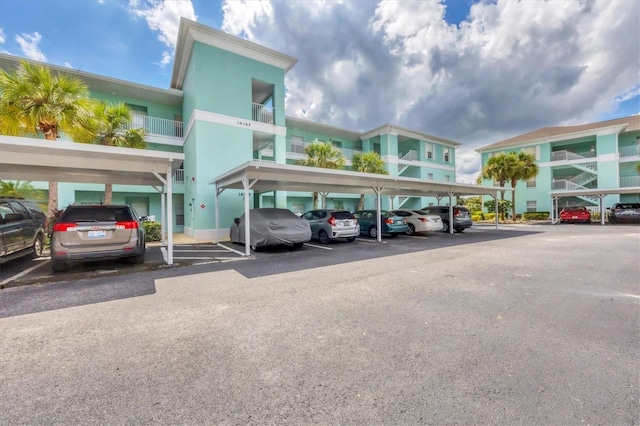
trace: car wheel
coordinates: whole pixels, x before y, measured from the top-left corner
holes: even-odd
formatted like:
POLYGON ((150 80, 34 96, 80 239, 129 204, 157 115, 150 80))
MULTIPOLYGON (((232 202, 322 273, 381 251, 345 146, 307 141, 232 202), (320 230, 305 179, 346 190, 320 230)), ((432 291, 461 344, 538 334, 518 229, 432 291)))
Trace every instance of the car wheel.
POLYGON ((377 228, 375 226, 371 226, 369 229, 368 233, 371 238, 377 238, 378 234, 377 232, 377 228))
POLYGON ((415 229, 414 225, 410 224, 408 224, 406 234, 409 235, 414 235, 415 233, 415 229))
POLYGON ((356 237, 348 237, 346 240, 346 241, 351 242, 355 241, 356 237))
POLYGON ((399 234, 395 233, 391 233, 390 235, 393 239, 394 238, 398 237, 399 234))
POLYGON ((449 231, 449 222, 447 221, 443 221, 442 232, 444 233, 448 233, 449 231))
POLYGON ((303 242, 298 242, 300 243, 294 243, 293 246, 294 249, 298 249, 302 248, 304 244, 303 242))
POLYGON ((259 247, 254 245, 250 245, 250 249, 255 252, 258 252, 259 251, 259 247))
POLYGON ((60 272, 64 272, 68 271, 69 267, 69 264, 65 262, 57 261, 53 261, 52 259, 51 264, 52 270, 57 273, 60 272))
POLYGON ((38 235, 36 238, 32 247, 33 251, 32 257, 35 258, 41 257, 43 253, 44 244, 43 243, 43 239, 42 235, 38 235))
POLYGON ((464 230, 464 228, 454 228, 454 231, 457 233, 462 233, 464 230))
POLYGON ((330 240, 326 232, 322 230, 318 232, 318 239, 321 244, 326 244, 330 242, 330 240))

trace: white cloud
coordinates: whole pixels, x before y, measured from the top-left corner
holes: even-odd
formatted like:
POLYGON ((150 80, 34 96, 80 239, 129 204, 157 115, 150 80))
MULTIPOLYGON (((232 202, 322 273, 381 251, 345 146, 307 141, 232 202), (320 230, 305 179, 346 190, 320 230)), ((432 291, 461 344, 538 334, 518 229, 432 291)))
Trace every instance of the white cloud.
POLYGON ((64 67, 73 69, 74 68, 70 63, 65 61, 64 63, 64 67))
POLYGON ((172 54, 167 51, 164 51, 162 54, 162 58, 159 64, 162 67, 164 67, 171 62, 172 58, 172 54))
POLYGON ((5 36, 3 31, 1 27, 0 30, 0 44, 3 44, 5 41, 5 36))
POLYGON ((47 58, 38 46, 42 38, 41 34, 35 31, 32 35, 24 33, 20 34, 15 37, 16 42, 18 43, 23 54, 28 58, 37 61, 43 62, 47 62, 47 58))
POLYGON ((129 5, 130 9, 135 16, 144 18, 151 30, 159 32, 158 39, 167 46, 174 49, 177 38, 180 18, 183 17, 193 20, 197 19, 191 0, 130 0, 129 5))
POLYGON ((444 5, 438 0, 377 2, 372 0, 353 0, 340 3, 308 0, 296 2, 266 1, 224 1, 223 30, 298 58, 299 62, 287 75, 287 114, 357 130, 367 130, 388 122, 461 142, 463 146, 458 151, 458 176, 473 181, 473 169, 479 168, 479 156, 472 149, 544 126, 585 123, 614 110, 619 103, 638 95, 639 44, 637 18, 640 14, 640 2, 599 0, 525 1, 500 0, 479 2, 473 5, 466 20, 456 27, 444 21, 444 5))

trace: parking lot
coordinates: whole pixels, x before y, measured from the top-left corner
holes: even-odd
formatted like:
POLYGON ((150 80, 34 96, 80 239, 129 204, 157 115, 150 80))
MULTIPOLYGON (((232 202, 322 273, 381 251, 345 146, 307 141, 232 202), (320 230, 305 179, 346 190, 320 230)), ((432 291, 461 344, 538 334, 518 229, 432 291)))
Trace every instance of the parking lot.
POLYGON ((0 291, 0 359, 4 396, 0 401, 0 424, 78 423, 293 424, 636 424, 640 399, 638 310, 640 306, 640 226, 581 225, 476 227, 463 234, 389 238, 379 244, 365 238, 323 246, 312 243, 297 251, 281 249, 259 252, 249 259, 234 261, 195 259, 190 264, 64 280, 78 271, 50 283, 18 286, 0 291))

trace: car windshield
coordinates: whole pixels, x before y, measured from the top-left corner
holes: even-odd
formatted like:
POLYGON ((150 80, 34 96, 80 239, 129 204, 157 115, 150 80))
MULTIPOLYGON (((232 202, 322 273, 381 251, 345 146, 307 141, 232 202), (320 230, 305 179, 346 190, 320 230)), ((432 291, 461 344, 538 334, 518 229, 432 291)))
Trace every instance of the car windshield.
POLYGON ((85 207, 72 207, 67 209, 63 214, 60 220, 64 222, 108 222, 129 221, 133 219, 127 207, 97 206, 87 206, 85 207))

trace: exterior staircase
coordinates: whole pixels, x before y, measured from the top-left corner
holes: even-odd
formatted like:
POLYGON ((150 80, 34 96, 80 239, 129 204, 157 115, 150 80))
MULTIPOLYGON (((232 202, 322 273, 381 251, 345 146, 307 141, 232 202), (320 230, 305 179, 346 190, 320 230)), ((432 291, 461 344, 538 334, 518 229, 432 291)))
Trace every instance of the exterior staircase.
MULTIPOLYGON (((413 150, 409 150, 408 152, 401 157, 399 155, 399 160, 408 161, 414 161, 418 160, 418 155, 417 151, 413 150)), ((400 175, 410 166, 406 164, 398 164, 398 174, 400 175)))

